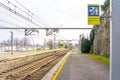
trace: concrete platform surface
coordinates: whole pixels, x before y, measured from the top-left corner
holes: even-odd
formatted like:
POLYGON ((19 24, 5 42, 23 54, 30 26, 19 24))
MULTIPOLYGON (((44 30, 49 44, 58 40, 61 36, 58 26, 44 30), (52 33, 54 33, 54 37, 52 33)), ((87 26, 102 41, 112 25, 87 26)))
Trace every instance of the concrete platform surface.
POLYGON ((76 52, 71 55, 70 56, 65 64, 62 69, 60 73, 57 78, 57 80, 109 80, 109 66, 105 64, 101 63, 87 57, 87 56, 81 54, 77 54, 76 52))

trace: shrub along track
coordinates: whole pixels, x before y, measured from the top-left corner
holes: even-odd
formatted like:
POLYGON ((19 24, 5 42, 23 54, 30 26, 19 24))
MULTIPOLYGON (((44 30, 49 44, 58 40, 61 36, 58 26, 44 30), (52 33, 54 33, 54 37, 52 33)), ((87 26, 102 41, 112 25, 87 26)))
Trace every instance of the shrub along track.
POLYGON ((68 51, 69 50, 65 50, 63 51, 59 51, 51 52, 47 54, 48 53, 39 54, 31 56, 28 56, 22 59, 20 59, 22 58, 8 61, 5 61, 4 66, 5 64, 10 66, 8 66, 8 67, 2 70, 1 69, 0 76, 0 80, 40 80, 53 66, 65 55, 68 51))

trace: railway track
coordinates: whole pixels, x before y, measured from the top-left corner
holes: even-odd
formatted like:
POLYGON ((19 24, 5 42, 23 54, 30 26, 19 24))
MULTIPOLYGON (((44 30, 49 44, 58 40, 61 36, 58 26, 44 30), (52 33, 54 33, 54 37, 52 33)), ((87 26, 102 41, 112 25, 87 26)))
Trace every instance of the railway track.
POLYGON ((39 58, 38 56, 36 59, 26 62, 23 63, 7 70, 3 72, 0 73, 0 80, 40 80, 54 65, 69 51, 67 50, 63 51, 56 51, 54 54, 54 52, 52 53, 39 58))

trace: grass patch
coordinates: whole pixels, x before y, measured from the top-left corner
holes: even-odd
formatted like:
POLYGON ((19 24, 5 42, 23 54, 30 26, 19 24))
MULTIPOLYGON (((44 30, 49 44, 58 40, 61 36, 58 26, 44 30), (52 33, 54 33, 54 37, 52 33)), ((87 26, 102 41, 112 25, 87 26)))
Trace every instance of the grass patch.
POLYGON ((91 58, 96 60, 97 61, 102 62, 109 65, 110 63, 110 58, 100 55, 98 55, 90 53, 85 53, 87 56, 91 58))
POLYGON ((109 65, 110 63, 110 58, 108 57, 102 56, 104 55, 99 55, 91 53, 82 53, 79 49, 78 52, 79 54, 83 54, 89 57, 90 58, 91 58, 99 62, 105 63, 105 64, 109 65))
POLYGON ((29 50, 29 52, 37 52, 37 50, 29 50))

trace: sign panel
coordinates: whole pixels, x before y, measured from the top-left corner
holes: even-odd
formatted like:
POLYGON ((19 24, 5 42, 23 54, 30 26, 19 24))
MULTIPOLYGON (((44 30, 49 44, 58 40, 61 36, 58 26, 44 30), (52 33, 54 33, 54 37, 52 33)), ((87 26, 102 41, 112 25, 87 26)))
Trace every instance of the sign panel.
POLYGON ((88 25, 99 25, 100 23, 99 9, 99 5, 97 4, 88 4, 88 25))

